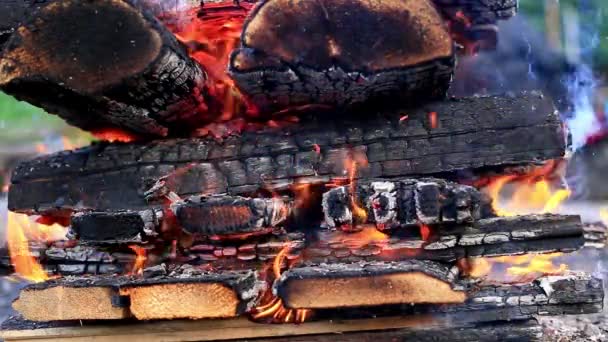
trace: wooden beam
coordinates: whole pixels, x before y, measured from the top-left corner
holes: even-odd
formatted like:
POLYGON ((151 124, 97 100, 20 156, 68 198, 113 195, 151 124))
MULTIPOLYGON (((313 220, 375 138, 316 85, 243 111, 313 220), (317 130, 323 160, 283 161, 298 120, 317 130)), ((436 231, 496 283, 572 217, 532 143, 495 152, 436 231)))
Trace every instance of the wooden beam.
MULTIPOLYGON (((221 142, 205 139, 184 139, 128 144, 97 144, 87 148, 47 156, 23 163, 14 171, 9 196, 9 209, 19 212, 63 215, 72 210, 139 210, 149 205, 144 194, 161 177, 165 187, 183 197, 191 195, 229 193, 235 195, 246 195, 261 190, 287 191, 294 183, 323 184, 349 173, 348 160, 358 161, 357 179, 372 179, 448 173, 463 170, 477 171, 533 163, 563 156, 565 146, 561 123, 550 100, 544 98, 538 93, 521 93, 514 96, 480 97, 441 101, 414 109, 371 114, 366 119, 352 118, 330 122, 319 119, 305 120, 299 124, 279 130, 269 129, 230 137, 221 142)), ((153 192, 148 198, 154 200, 153 192)))

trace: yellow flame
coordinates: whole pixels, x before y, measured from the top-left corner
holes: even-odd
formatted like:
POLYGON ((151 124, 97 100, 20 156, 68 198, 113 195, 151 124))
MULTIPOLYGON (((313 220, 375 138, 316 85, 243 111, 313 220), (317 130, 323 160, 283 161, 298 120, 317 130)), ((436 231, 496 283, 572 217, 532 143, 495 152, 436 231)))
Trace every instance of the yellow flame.
POLYGON ((15 272, 25 279, 34 282, 42 282, 50 278, 43 268, 33 256, 30 251, 30 241, 41 241, 45 242, 59 239, 64 236, 66 232, 66 228, 56 224, 51 226, 44 225, 33 222, 25 215, 10 212, 8 213, 7 236, 8 245, 11 261, 15 268, 15 272))
POLYGON ((530 254, 515 256, 507 256, 483 258, 473 258, 469 259, 468 264, 470 268, 466 274, 474 278, 483 278, 485 277, 494 278, 498 277, 500 281, 509 280, 504 278, 528 276, 537 277, 547 275, 561 275, 568 271, 568 265, 562 263, 558 265, 554 264, 554 259, 564 255, 561 253, 551 253, 547 254, 530 254), (506 270, 506 275, 502 274, 492 274, 497 264, 501 264, 509 266, 506 270))

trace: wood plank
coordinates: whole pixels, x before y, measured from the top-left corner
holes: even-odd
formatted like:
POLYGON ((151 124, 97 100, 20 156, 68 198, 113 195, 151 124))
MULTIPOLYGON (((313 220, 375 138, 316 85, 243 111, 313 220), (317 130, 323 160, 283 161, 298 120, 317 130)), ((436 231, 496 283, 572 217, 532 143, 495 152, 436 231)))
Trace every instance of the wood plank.
MULTIPOLYGON (((235 340, 262 338, 295 338, 300 335, 306 338, 313 338, 309 335, 330 334, 334 339, 346 333, 359 331, 374 332, 383 332, 389 329, 401 329, 412 333, 428 331, 432 336, 432 332, 447 331, 457 332, 466 327, 471 327, 474 323, 462 316, 458 318, 427 315, 410 317, 384 317, 372 319, 344 320, 339 319, 305 323, 300 325, 286 324, 261 325, 244 319, 205 321, 170 321, 166 322, 96 325, 86 322, 81 326, 73 323, 67 327, 55 327, 47 325, 34 330, 28 322, 24 322, 14 318, 5 323, 1 335, 7 342, 14 341, 52 341, 59 342, 76 340, 81 341, 110 342, 124 340, 135 342, 153 342, 235 340)), ((539 330, 535 328, 535 336, 539 335, 539 330)), ((534 321, 530 323, 535 325, 534 321)))
POLYGON ((22 164, 14 171, 9 196, 9 209, 19 212, 64 215, 71 210, 139 210, 149 205, 144 192, 162 177, 166 187, 180 196, 227 193, 235 195, 246 195, 261 190, 287 191, 294 183, 326 184, 333 178, 342 177, 350 170, 349 161, 356 160, 359 166, 356 177, 360 179, 375 179, 444 173, 467 169, 477 171, 500 166, 528 164, 563 156, 564 150, 562 125, 551 102, 538 93, 521 93, 511 96, 477 97, 442 101, 410 109, 381 113, 370 112, 366 118, 351 117, 329 122, 320 118, 308 120, 281 130, 268 129, 226 138, 222 142, 206 139, 183 139, 127 144, 96 144, 87 148, 45 156, 22 164), (431 112, 437 113, 437 125, 431 123, 431 112), (409 119, 402 120, 405 112, 409 119))

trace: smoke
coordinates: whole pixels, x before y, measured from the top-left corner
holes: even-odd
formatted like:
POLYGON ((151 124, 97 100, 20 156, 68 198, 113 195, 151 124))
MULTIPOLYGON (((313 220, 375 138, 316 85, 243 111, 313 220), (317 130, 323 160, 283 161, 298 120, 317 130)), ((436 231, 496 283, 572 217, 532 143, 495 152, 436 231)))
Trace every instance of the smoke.
POLYGON ((593 103, 594 94, 598 83, 594 76, 590 65, 582 64, 577 68, 578 70, 575 74, 567 78, 565 81, 569 91, 570 101, 572 105, 571 111, 564 116, 571 138, 572 149, 577 150, 585 146, 590 138, 599 134, 603 130, 602 123, 598 120, 593 103))

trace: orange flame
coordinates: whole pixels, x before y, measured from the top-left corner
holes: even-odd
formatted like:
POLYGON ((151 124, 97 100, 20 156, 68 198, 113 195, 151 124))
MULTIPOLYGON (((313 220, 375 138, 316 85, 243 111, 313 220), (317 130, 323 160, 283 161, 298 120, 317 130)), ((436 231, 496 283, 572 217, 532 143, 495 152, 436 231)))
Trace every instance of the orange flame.
POLYGON ((353 210, 353 217, 357 223, 358 222, 364 223, 367 221, 368 217, 367 211, 358 204, 356 187, 357 183, 356 181, 358 169, 358 162, 354 160, 348 160, 346 165, 350 164, 347 169, 348 169, 349 177, 350 198, 353 210))
POLYGON ((118 128, 104 128, 102 129, 95 130, 90 133, 96 138, 100 140, 111 142, 120 142, 127 143, 132 142, 138 140, 138 137, 135 135, 118 128))
POLYGON ((50 279, 43 268, 30 252, 30 241, 48 242, 62 239, 66 233, 66 228, 57 224, 49 226, 36 223, 31 220, 25 215, 9 212, 7 226, 7 238, 10 257, 16 273, 25 279, 34 282, 42 282, 50 279))
POLYGON ((37 143, 35 147, 36 148, 36 152, 40 154, 45 154, 49 152, 49 150, 47 146, 45 144, 41 143, 37 143))
POLYGON ((466 272, 468 276, 475 278, 484 278, 497 281, 523 282, 532 280, 542 276, 553 275, 564 275, 568 270, 568 265, 561 263, 558 265, 554 264, 555 259, 562 256, 562 253, 552 253, 548 254, 531 254, 515 256, 506 256, 486 258, 472 258, 468 260, 469 270, 466 272))
POLYGON ((422 240, 427 241, 429 241, 432 231, 430 227, 428 225, 421 223, 419 223, 420 233, 422 240))
POLYGON ((491 180, 489 184, 485 186, 484 191, 491 197, 495 212, 500 216, 514 216, 518 214, 539 213, 549 213, 554 211, 560 207, 560 205, 570 197, 571 191, 567 189, 553 189, 550 183, 550 179, 558 166, 556 162, 551 162, 544 166, 533 170, 529 173, 524 175, 507 175, 497 177, 491 180), (506 192, 507 188, 511 188, 510 197, 505 202, 506 192))
POLYGON ((133 266, 130 273, 132 275, 143 275, 143 270, 144 270, 147 259, 147 253, 146 249, 140 246, 134 245, 132 245, 128 247, 135 252, 136 256, 136 258, 133 266))
POLYGON ((179 40, 189 46, 191 56, 204 67, 209 76, 209 93, 221 105, 220 121, 227 121, 235 118, 235 114, 244 106, 251 114, 255 114, 255 109, 251 107, 226 72, 231 52, 239 46, 244 21, 252 5, 248 4, 234 6, 231 1, 217 4, 206 4, 202 13, 195 9, 186 14, 194 18, 185 25, 170 27, 179 40))
MULTIPOLYGON (((284 305, 281 299, 274 295, 270 289, 263 295, 260 305, 255 308, 251 316, 254 320, 258 321, 268 319, 273 323, 303 323, 309 318, 312 311, 307 309, 287 309, 284 305)), ((283 265, 290 250, 290 246, 286 245, 272 262, 272 272, 273 280, 279 279, 281 277, 283 265)))

